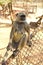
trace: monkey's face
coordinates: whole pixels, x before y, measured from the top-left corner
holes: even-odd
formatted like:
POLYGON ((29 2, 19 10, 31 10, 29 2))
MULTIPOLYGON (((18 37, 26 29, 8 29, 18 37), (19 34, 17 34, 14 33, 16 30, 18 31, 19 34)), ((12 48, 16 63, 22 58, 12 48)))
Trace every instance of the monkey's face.
POLYGON ((25 21, 26 19, 26 17, 24 13, 18 13, 17 16, 18 21, 21 22, 25 21))
POLYGON ((26 19, 25 15, 21 15, 20 18, 21 21, 24 21, 26 19))

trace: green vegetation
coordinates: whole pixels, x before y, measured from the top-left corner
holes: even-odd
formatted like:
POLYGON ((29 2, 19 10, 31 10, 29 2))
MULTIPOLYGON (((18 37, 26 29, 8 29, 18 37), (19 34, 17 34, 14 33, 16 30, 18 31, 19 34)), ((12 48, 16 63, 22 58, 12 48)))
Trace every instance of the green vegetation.
POLYGON ((2 5, 6 4, 10 2, 12 2, 12 0, 0 0, 0 5, 2 5))

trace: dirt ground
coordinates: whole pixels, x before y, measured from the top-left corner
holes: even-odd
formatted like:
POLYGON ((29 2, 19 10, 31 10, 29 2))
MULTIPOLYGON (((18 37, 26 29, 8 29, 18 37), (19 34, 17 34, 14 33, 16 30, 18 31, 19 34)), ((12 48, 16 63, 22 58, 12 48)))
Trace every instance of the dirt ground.
POLYGON ((8 43, 9 43, 9 39, 10 35, 11 27, 6 28, 8 27, 4 28, 6 27, 2 28, 1 26, 0 31, 0 55, 4 56, 2 55, 4 55, 6 50, 5 47, 7 47, 8 43))

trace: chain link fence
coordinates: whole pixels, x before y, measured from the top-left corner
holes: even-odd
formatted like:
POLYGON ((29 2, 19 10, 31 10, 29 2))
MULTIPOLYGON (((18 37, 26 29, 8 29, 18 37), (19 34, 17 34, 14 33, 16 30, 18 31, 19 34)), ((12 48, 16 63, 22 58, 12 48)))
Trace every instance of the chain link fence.
MULTIPOLYGON (((41 26, 34 30, 33 34, 34 34, 34 37, 32 37, 31 42, 32 42, 32 46, 31 47, 29 47, 26 45, 24 47, 21 51, 14 59, 10 58, 10 60, 7 61, 10 63, 8 65, 43 65, 43 25, 40 26, 41 26), (34 33, 35 33, 35 34, 34 33)), ((32 31, 32 30, 30 32, 32 31)))

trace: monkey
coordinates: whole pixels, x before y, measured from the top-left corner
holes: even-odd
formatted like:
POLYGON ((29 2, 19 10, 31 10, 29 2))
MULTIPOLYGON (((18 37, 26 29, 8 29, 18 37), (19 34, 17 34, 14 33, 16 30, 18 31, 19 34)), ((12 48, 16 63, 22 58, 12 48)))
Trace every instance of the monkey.
POLYGON ((9 43, 7 47, 7 52, 5 53, 3 61, 2 60, 2 65, 7 65, 5 63, 7 62, 4 62, 8 60, 5 59, 5 56, 7 59, 8 53, 9 50, 13 52, 12 55, 15 57, 17 54, 17 52, 21 51, 26 43, 29 47, 31 47, 31 43, 32 44, 30 40, 30 28, 27 22, 26 21, 26 17, 25 13, 21 12, 16 14, 16 19, 13 23, 10 35, 10 38, 9 43))

